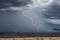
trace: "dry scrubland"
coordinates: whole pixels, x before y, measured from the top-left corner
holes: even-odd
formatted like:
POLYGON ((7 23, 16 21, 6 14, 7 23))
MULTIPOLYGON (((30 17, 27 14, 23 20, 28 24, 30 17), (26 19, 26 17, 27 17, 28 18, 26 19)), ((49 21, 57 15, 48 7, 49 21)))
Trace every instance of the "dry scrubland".
POLYGON ((60 37, 25 37, 23 38, 0 38, 0 40, 60 40, 60 37))

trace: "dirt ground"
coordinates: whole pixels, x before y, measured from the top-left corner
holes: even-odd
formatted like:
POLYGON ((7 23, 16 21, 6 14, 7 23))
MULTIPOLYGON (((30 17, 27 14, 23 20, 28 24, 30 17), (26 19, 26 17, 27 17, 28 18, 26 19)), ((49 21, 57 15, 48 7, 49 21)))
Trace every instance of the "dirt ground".
POLYGON ((0 40, 60 40, 60 37, 25 37, 23 38, 0 38, 0 40))

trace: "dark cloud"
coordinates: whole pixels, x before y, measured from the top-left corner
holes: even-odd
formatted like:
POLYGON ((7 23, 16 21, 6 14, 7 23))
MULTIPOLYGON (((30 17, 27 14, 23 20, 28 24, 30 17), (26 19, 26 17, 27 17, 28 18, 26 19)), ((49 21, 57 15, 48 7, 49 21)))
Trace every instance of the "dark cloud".
MULTIPOLYGON (((7 10, 6 8, 8 8, 8 7, 13 7, 11 9, 15 9, 15 8, 18 8, 16 6, 19 6, 20 7, 20 6, 24 6, 27 5, 28 3, 30 3, 30 0, 0 0, 0 8, 2 8, 1 10, 3 10, 3 12, 0 12, 0 32, 37 32, 37 30, 32 26, 31 20, 28 18, 25 17, 24 15, 22 14, 23 10, 20 11, 19 12, 17 11, 17 12, 9 12, 9 11, 12 11, 12 10, 8 10, 8 12, 4 12, 5 10, 7 10), (5 8, 5 9, 4 8, 5 8)), ((47 8, 47 11, 44 12, 45 13, 44 15, 45 15, 45 17, 51 18, 50 17, 54 16, 54 17, 57 17, 58 18, 59 17, 60 18, 60 15, 59 14, 60 14, 60 8, 59 8, 59 5, 56 4, 54 4, 55 2, 52 3, 52 5, 50 5, 50 7, 47 8), (48 13, 47 15, 46 13, 48 13), (56 14, 56 15, 55 15, 56 14), (58 15, 57 14, 58 14, 58 15), (59 16, 58 16, 59 15, 59 16)), ((30 16, 31 15, 34 19, 37 18, 36 20, 38 23, 37 22, 38 26, 42 26, 38 24, 39 23, 40 19, 43 19, 43 18, 41 18, 41 14, 40 13, 41 13, 41 10, 39 8, 35 8, 31 10, 27 10, 28 13, 27 14, 30 14, 30 15, 27 16, 30 16), (39 19, 35 16, 35 14, 33 14, 33 12, 36 13, 39 16, 40 19, 39 19), (38 12, 39 9, 39 12, 38 12), (35 11, 35 10, 37 10, 35 11), (32 14, 31 14, 32 13, 32 14)), ((44 20, 45 24, 47 24, 45 26, 47 25, 47 27, 51 27, 51 28, 53 27, 53 28, 56 28, 59 27, 60 25, 58 26, 55 24, 52 23, 51 22, 49 23, 49 22, 45 22, 44 20)), ((54 29, 54 30, 57 30, 57 29, 54 29)), ((46 21, 48 21, 47 19, 46 21)), ((49 31, 48 29, 47 31, 49 31)), ((18 9, 19 9, 19 8, 18 9)), ((26 8, 27 9, 27 8, 26 8)), ((42 11, 43 12, 43 11, 42 11)), ((56 18, 55 18, 56 19, 56 18)), ((41 22, 40 22, 41 23, 41 22)), ((44 30, 45 31, 45 30, 44 30)), ((42 31, 41 32, 42 32, 42 31)))
POLYGON ((46 15, 47 18, 53 17, 57 19, 60 19, 60 5, 59 5, 57 0, 55 1, 53 1, 51 5, 47 8, 46 14, 43 15, 46 15))
POLYGON ((28 5, 26 4, 31 2, 28 0, 0 0, 0 8, 6 8, 12 6, 23 6, 28 5))

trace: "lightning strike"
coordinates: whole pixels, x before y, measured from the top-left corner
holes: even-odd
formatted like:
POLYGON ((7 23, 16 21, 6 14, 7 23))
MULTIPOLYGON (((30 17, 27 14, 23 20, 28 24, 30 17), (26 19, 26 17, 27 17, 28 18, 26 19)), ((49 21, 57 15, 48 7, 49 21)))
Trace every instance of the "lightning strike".
POLYGON ((39 33, 40 31, 38 27, 33 18, 25 14, 26 11, 25 9, 25 12, 22 13, 24 16, 31 20, 32 23, 34 28, 36 28, 36 29, 39 33))

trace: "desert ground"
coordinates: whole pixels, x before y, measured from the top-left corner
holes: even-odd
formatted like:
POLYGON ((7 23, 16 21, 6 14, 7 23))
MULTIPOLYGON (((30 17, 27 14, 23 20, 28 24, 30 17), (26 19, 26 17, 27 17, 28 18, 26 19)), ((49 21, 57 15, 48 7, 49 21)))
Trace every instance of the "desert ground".
POLYGON ((60 40, 60 37, 25 37, 23 38, 0 38, 0 40, 60 40))

